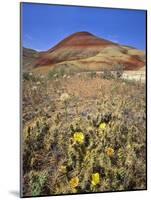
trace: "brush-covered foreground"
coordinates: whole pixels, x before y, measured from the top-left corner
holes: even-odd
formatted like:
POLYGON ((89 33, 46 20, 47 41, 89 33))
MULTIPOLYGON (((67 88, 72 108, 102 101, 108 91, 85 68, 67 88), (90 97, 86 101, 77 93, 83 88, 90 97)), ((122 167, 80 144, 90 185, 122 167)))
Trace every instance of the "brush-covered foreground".
POLYGON ((50 78, 44 76, 36 77, 31 73, 23 79, 23 196, 49 195, 73 193, 79 193, 126 190, 146 189, 146 112, 145 85, 137 82, 129 82, 115 79, 111 80, 103 79, 99 77, 91 77, 87 75, 78 75, 50 78))

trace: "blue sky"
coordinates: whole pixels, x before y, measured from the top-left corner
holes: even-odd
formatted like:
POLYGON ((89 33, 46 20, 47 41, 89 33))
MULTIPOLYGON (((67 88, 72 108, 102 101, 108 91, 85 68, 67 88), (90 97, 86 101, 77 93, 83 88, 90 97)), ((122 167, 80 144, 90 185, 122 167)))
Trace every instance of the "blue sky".
POLYGON ((76 32, 83 31, 87 31, 99 37, 113 41, 121 44, 128 45, 135 47, 139 49, 145 50, 146 46, 146 15, 145 11, 129 10, 112 9, 94 8, 81 7, 67 6, 60 6, 40 4, 35 4, 23 3, 22 8, 22 36, 23 40, 22 43, 24 47, 26 47, 41 51, 49 49, 66 37, 76 32))

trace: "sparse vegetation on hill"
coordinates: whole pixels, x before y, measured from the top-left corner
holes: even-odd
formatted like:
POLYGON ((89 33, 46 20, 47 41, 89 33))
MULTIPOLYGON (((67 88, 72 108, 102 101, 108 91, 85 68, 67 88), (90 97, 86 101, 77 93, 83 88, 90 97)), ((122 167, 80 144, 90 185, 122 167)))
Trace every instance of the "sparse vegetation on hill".
POLYGON ((23 70, 27 72, 29 69, 33 68, 34 65, 38 58, 40 54, 40 53, 32 49, 27 48, 23 48, 22 50, 23 62, 23 70))

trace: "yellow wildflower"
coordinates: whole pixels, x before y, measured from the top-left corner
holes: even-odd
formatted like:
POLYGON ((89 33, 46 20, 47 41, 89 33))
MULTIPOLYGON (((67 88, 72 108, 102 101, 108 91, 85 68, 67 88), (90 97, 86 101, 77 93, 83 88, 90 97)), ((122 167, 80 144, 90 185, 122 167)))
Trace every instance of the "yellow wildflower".
POLYGON ((114 149, 109 147, 110 148, 107 148, 106 152, 109 157, 113 157, 114 155, 114 149))
POLYGON ((100 123, 99 128, 101 130, 105 130, 106 128, 106 124, 107 123, 104 122, 100 123))
POLYGON ((92 174, 92 178, 91 182, 93 186, 95 186, 100 183, 100 174, 98 173, 94 173, 92 174))
POLYGON ((69 184, 70 182, 70 187, 72 188, 76 188, 79 184, 79 178, 78 177, 74 177, 70 180, 69 184))
POLYGON ((82 144, 83 143, 85 138, 83 133, 81 132, 77 132, 75 133, 74 134, 74 141, 79 143, 82 144))

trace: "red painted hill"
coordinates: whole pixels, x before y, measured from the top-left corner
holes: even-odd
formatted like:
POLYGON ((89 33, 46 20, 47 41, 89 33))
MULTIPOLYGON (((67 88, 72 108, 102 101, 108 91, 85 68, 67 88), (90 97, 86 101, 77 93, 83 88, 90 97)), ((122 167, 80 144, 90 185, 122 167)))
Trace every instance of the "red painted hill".
POLYGON ((51 67, 57 67, 58 65, 65 64, 77 66, 77 68, 87 70, 101 70, 105 68, 112 69, 117 64, 121 64, 125 66, 125 70, 137 70, 145 66, 145 53, 141 51, 134 48, 120 45, 104 39, 98 37, 88 32, 78 32, 66 38, 59 43, 55 46, 47 51, 42 53, 38 58, 33 67, 40 67, 44 66, 51 67))

